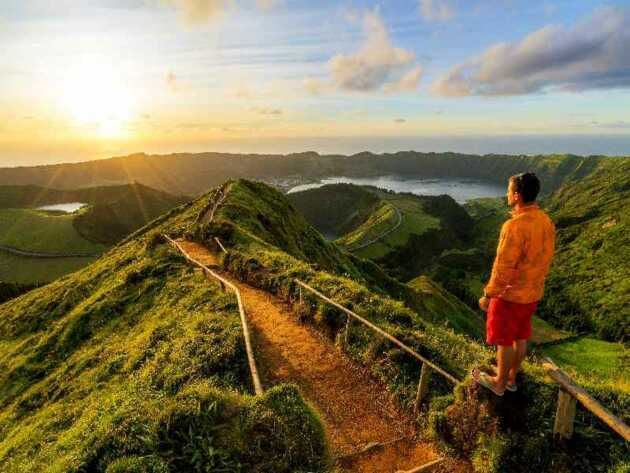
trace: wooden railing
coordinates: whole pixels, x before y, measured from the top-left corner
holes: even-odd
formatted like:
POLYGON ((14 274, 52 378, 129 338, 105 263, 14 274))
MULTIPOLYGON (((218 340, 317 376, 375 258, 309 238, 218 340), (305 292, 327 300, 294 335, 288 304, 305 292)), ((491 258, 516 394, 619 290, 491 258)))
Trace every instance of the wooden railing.
POLYGON ((166 235, 162 236, 172 245, 176 247, 189 262, 199 267, 207 276, 211 276, 219 281, 222 288, 227 287, 235 293, 237 300, 243 333, 247 357, 253 383, 255 394, 259 395, 263 393, 263 389, 259 377, 252 346, 250 332, 240 292, 237 287, 202 263, 192 257, 183 249, 181 245, 166 235))
MULTIPOLYGON (((302 288, 314 294, 321 299, 337 308, 348 315, 343 339, 346 346, 348 342, 351 318, 354 318, 380 335, 386 338, 403 350, 415 358, 422 362, 422 367, 414 404, 414 412, 417 412, 420 404, 426 395, 428 388, 429 381, 432 370, 440 374, 455 386, 460 382, 457 378, 433 363, 391 335, 357 314, 337 303, 299 279, 294 279, 294 281, 299 287, 299 296, 300 304, 303 304, 302 288)), ((227 250, 218 238, 214 237, 215 241, 223 253, 227 253, 227 250)))
MULTIPOLYGON (((582 388, 573 383, 569 376, 565 373, 547 357, 543 366, 548 375, 560 386, 556 416, 554 424, 554 436, 565 439, 571 438, 573 431, 573 425, 575 414, 576 400, 610 427, 627 441, 630 441, 630 428, 624 422, 609 411, 593 398, 582 388)), ((303 304, 303 289, 308 291, 327 303, 335 307, 347 315, 346 324, 343 337, 343 342, 347 348, 349 336, 351 320, 355 319, 375 332, 389 340, 410 355, 422 362, 422 367, 414 404, 414 412, 418 411, 419 406, 427 393, 431 371, 435 371, 452 383, 456 385, 461 381, 457 378, 419 354, 399 340, 359 315, 336 302, 304 282, 296 278, 294 282, 299 286, 299 303, 303 304)), ((222 252, 227 253, 226 249, 219 239, 215 237, 215 241, 222 252)))
POLYGON ((427 392, 431 371, 437 372, 450 382, 456 385, 460 382, 457 378, 435 364, 412 349, 396 338, 362 317, 331 299, 299 279, 294 279, 294 282, 299 286, 300 290, 299 295, 301 305, 303 301, 302 289, 305 289, 327 303, 335 307, 347 315, 346 325, 343 340, 347 347, 351 321, 355 319, 372 330, 390 341, 407 353, 418 360, 422 362, 422 366, 414 406, 414 412, 417 412, 419 406, 427 392))
POLYGON ((546 358, 543 363, 543 367, 548 375, 559 385, 558 401, 553 433, 556 438, 565 439, 569 439, 573 436, 574 423, 576 408, 576 401, 579 401, 583 406, 606 424, 623 438, 630 443, 630 427, 619 418, 613 414, 590 395, 581 387, 575 384, 568 375, 555 364, 550 358, 546 358))

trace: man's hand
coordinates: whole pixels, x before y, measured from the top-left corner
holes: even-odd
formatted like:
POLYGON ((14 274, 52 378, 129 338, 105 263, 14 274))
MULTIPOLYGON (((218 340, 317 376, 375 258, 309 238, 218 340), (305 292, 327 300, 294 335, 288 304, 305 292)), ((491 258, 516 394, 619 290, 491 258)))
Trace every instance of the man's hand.
POLYGON ((487 312, 489 306, 490 300, 488 297, 484 296, 479 299, 479 306, 482 311, 487 312))

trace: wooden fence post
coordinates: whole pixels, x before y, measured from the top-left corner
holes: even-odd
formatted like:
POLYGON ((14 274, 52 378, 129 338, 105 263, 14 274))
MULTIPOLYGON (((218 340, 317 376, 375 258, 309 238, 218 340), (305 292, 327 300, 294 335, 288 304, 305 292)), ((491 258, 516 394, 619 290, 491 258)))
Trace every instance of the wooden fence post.
POLYGON ((420 377, 418 385, 416 397, 414 405, 414 414, 417 414, 421 403, 427 392, 431 372, 431 368, 427 364, 423 362, 420 377))
POLYGON ((573 434, 575 414, 576 412, 576 399, 568 392, 560 387, 558 394, 558 400, 553 433, 555 438, 565 440, 569 440, 573 434))
POLYGON ((348 314, 344 334, 344 342, 343 340, 344 348, 347 350, 349 346, 349 335, 351 323, 351 318, 348 314))

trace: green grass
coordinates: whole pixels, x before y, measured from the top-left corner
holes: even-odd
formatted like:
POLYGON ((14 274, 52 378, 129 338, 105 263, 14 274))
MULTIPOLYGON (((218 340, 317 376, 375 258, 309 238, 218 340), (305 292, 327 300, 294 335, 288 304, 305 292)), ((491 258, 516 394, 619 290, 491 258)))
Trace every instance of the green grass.
POLYGON ((382 234, 389 229, 395 226, 398 220, 396 208, 401 212, 402 221, 399 227, 378 242, 356 251, 357 256, 376 260, 384 258, 390 253, 407 244, 412 235, 421 235, 430 230, 440 228, 440 222, 438 218, 427 213, 421 199, 415 196, 405 194, 401 195, 373 190, 383 202, 379 208, 359 227, 336 242, 349 249, 371 240, 382 234))
MULTIPOLYGON (((301 279, 346 307, 350 308, 457 376, 465 377, 471 367, 490 364, 492 353, 482 344, 456 330, 473 330, 466 325, 465 315, 477 316, 468 309, 459 314, 456 299, 427 279, 412 290, 415 298, 395 285, 398 300, 392 298, 388 289, 375 283, 373 277, 362 276, 361 265, 354 261, 358 273, 344 272, 344 267, 331 265, 327 269, 307 255, 321 254, 310 245, 322 245, 319 240, 310 240, 297 251, 301 234, 309 234, 303 223, 297 227, 300 233, 294 232, 295 218, 277 191, 258 184, 239 181, 231 184, 225 204, 227 211, 218 210, 214 223, 202 225, 192 232, 199 241, 214 246, 212 236, 219 236, 230 250, 223 260, 223 266, 249 283, 273 293, 293 304, 297 316, 333 339, 341 337, 346 318, 343 313, 304 292, 304 304, 298 304, 298 289, 292 279, 301 279), (276 227, 274 221, 290 221, 284 232, 253 231, 262 214, 268 230, 276 227), (232 192, 239 203, 246 211, 236 213, 232 201, 232 192), (277 210, 289 213, 269 216, 270 202, 277 210)), ((473 458, 480 471, 603 471, 621 464, 629 452, 623 441, 588 413, 580 412, 574 440, 567 449, 555 448, 552 433, 558 388, 545 375, 543 369, 530 361, 525 363, 518 394, 499 399, 467 380, 451 393, 451 386, 435 374, 432 379, 431 398, 423 408, 419 422, 433 438, 439 439, 451 448, 451 453, 473 458)), ((351 330, 349 355, 383 381, 405 406, 414 400, 420 367, 413 359, 368 330, 357 326, 351 330)), ((588 389, 611 410, 629 421, 630 393, 617 386, 585 384, 588 389)), ((470 321, 478 332, 481 327, 478 319, 470 321)))
POLYGON ((96 258, 77 257, 61 258, 36 258, 19 256, 5 252, 0 250, 0 281, 28 284, 44 283, 52 281, 60 277, 78 270, 94 262, 96 258))
POLYGON ((415 290, 421 293, 434 295, 432 298, 427 300, 427 311, 433 315, 432 322, 438 324, 443 324, 459 333, 467 334, 478 340, 483 340, 485 336, 485 321, 481 314, 472 310, 456 297, 451 294, 426 276, 420 276, 407 283, 407 284, 415 290))
POLYGON ((630 159, 609 160, 588 177, 582 180, 567 184, 551 196, 547 203, 557 224, 558 249, 547 284, 545 297, 540 312, 554 324, 569 329, 579 331, 593 331, 601 338, 611 341, 630 342, 630 267, 627 263, 628 248, 630 248, 630 159))
POLYGON ((4 472, 130 472, 208 471, 269 472, 328 471, 327 454, 323 431, 315 413, 303 401, 294 387, 284 385, 268 390, 264 396, 253 397, 236 300, 188 266, 179 254, 159 239, 160 231, 185 231, 201 207, 193 205, 178 208, 148 226, 86 268, 0 305, 0 470, 4 472))
POLYGON ((622 343, 612 343, 590 337, 584 337, 577 339, 542 348, 542 352, 551 358, 568 373, 589 384, 614 386, 623 391, 630 392, 630 351, 622 343))
POLYGON ((395 208, 390 203, 382 202, 374 211, 359 227, 343 236, 344 237, 335 242, 341 245, 350 248, 356 247, 376 238, 395 226, 398 220, 395 208))
POLYGON ((71 214, 67 215, 54 214, 30 209, 1 209, 0 214, 0 245, 10 246, 19 249, 37 252, 56 253, 99 253, 104 250, 105 246, 87 240, 78 233, 73 223, 75 215, 71 214))

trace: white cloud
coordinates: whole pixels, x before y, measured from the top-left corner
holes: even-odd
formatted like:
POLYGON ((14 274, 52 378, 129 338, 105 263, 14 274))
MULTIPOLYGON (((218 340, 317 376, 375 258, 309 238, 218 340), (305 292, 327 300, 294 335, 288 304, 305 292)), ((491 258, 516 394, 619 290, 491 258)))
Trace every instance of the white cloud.
POLYGON ((406 73, 397 81, 386 83, 383 88, 385 92, 389 93, 412 92, 417 91, 422 75, 422 66, 417 66, 406 73))
POLYGON ((256 5, 260 8, 266 10, 268 10, 276 6, 279 2, 279 0, 256 0, 256 5))
POLYGON ((258 114, 263 115, 281 115, 283 114, 283 110, 281 109, 265 107, 253 107, 249 110, 258 114))
POLYGON ((569 28, 558 26, 548 26, 531 33, 519 42, 498 44, 489 48, 482 54, 454 67, 443 77, 434 82, 432 89, 436 94, 450 96, 483 95, 519 95, 544 91, 549 89, 572 90, 619 88, 630 88, 630 8, 605 8, 597 11, 588 19, 569 28))
POLYGON ((168 71, 165 76, 164 80, 165 80, 166 87, 172 92, 177 92, 179 89, 179 85, 177 77, 172 71, 168 71))
POLYGON ((331 89, 331 85, 328 83, 322 80, 314 78, 307 78, 303 80, 303 85, 305 90, 314 95, 318 95, 323 93, 331 89))
POLYGON ((417 88, 421 74, 421 68, 415 65, 415 54, 411 51, 393 46, 386 28, 379 14, 374 11, 369 11, 364 14, 362 22, 364 37, 363 43, 357 52, 350 54, 337 54, 328 61, 328 66, 331 73, 331 81, 327 82, 318 79, 310 78, 304 81, 305 88, 312 93, 321 93, 327 90, 338 90, 362 92, 367 92, 381 90, 387 92, 410 92, 417 88))
MULTIPOLYGON (((184 20, 188 24, 193 25, 204 24, 224 13, 231 8, 237 5, 237 0, 162 0, 173 5, 180 10, 184 20)), ((278 5, 281 0, 255 0, 254 4, 259 8, 263 10, 269 10, 278 5)))
POLYGON ((166 0, 167 2, 172 4, 181 11, 184 21, 189 24, 202 24, 222 13, 230 7, 234 5, 234 0, 166 0))
POLYGON ((433 21, 444 21, 452 19, 455 15, 455 11, 451 5, 445 0, 420 0, 419 3, 421 16, 426 20, 433 21))

